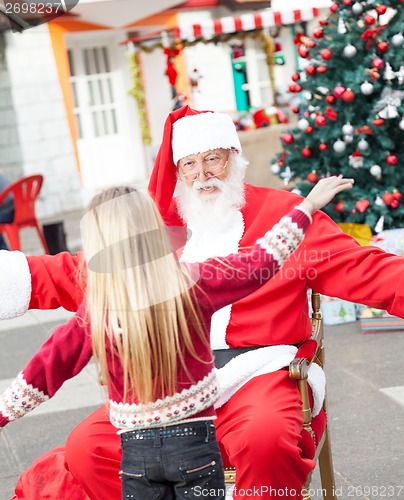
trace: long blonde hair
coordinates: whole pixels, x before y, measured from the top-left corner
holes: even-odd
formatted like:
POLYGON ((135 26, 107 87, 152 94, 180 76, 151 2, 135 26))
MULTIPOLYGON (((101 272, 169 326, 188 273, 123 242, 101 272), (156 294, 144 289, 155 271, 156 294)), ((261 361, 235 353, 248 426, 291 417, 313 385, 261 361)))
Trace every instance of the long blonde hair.
POLYGON ((109 189, 94 197, 82 222, 82 233, 84 253, 88 269, 86 294, 94 357, 102 378, 106 383, 110 382, 109 369, 115 370, 117 366, 107 364, 107 350, 118 356, 122 367, 123 381, 123 401, 133 391, 142 404, 173 394, 175 390, 179 363, 186 370, 184 359, 186 352, 197 358, 188 324, 192 325, 198 336, 208 345, 200 314, 191 296, 192 279, 184 274, 170 246, 162 219, 155 204, 148 195, 128 187, 116 187, 109 189))

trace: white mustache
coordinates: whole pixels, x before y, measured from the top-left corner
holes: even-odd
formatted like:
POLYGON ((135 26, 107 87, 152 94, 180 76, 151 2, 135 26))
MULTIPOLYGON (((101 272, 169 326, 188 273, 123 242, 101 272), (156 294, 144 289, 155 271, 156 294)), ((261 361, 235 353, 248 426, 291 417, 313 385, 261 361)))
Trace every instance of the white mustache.
POLYGON ((192 189, 198 191, 205 188, 210 187, 216 187, 220 188, 221 186, 222 181, 216 178, 211 178, 203 182, 198 180, 195 180, 192 186, 192 189))

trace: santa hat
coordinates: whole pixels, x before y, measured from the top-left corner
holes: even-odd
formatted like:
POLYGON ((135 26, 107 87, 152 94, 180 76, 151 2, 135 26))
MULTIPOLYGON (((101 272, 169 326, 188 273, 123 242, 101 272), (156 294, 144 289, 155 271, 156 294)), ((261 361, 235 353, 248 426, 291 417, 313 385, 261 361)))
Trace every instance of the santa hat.
POLYGON ((167 118, 164 127, 162 142, 156 158, 148 189, 150 194, 156 203, 163 217, 167 214, 174 192, 177 180, 177 163, 180 159, 192 154, 202 153, 209 150, 221 148, 234 150, 241 153, 241 145, 232 119, 226 114, 209 111, 199 111, 192 109, 188 106, 184 106, 170 113, 167 118))

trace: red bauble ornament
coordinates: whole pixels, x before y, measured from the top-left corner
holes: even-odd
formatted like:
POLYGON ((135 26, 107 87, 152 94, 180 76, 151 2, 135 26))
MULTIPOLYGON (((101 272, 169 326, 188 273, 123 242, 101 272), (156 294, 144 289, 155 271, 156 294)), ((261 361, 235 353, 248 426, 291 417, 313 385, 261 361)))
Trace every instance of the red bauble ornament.
POLYGON ((348 89, 344 91, 342 95, 342 100, 347 103, 349 103, 353 102, 355 98, 355 94, 352 90, 348 89))
POLYGON ((327 71, 327 67, 321 64, 317 67, 317 72, 320 73, 325 73, 327 71))
POLYGON ((393 199, 393 200, 390 205, 391 208, 395 209, 399 207, 400 203, 398 200, 393 199))
POLYGON ((316 42, 313 41, 315 40, 308 40, 306 43, 307 47, 312 48, 314 48, 316 46, 316 42))
POLYGON ((343 97, 342 96, 346 89, 341 85, 337 85, 334 89, 334 91, 333 92, 335 97, 339 99, 343 97))
POLYGON ((291 84, 288 86, 289 92, 295 93, 293 92, 295 92, 296 84, 291 84))
POLYGON ((334 104, 335 102, 335 97, 332 95, 327 95, 325 98, 326 102, 329 104, 334 104))
POLYGON ((394 198, 392 193, 385 193, 382 197, 384 203, 389 207, 394 199, 394 198))
POLYGON ((302 89, 301 85, 297 84, 296 83, 295 88, 294 92, 296 93, 299 93, 302 89))
POLYGON ((383 15, 386 12, 387 8, 385 5, 380 4, 376 6, 376 10, 379 15, 383 15))
POLYGON ((321 26, 325 26, 328 25, 328 20, 326 19, 321 19, 320 18, 319 23, 321 26))
POLYGON ((307 126, 309 127, 306 127, 305 131, 307 134, 311 134, 313 131, 313 127, 311 126, 307 126))
POLYGON ((322 38, 324 33, 323 34, 323 29, 321 28, 315 28, 313 31, 313 36, 318 39, 322 38))
POLYGON ((343 0, 344 5, 348 6, 351 5, 352 1, 353 0, 343 0))
POLYGON ((304 113, 304 117, 308 118, 310 115, 311 114, 307 111, 305 112, 304 113))
POLYGON ((385 52, 387 51, 389 47, 388 43, 384 41, 380 41, 377 45, 378 50, 381 52, 385 52))
POLYGON ((330 7, 331 12, 335 13, 338 9, 339 8, 338 3, 334 2, 336 3, 333 3, 330 7))
POLYGON ((331 50, 327 48, 326 49, 322 49, 320 52, 321 57, 325 60, 328 60, 332 58, 333 54, 331 50))
POLYGON ((387 164, 392 165, 396 165, 398 162, 398 157, 396 155, 390 154, 386 157, 386 160, 387 164))
POLYGON ((325 113, 326 117, 334 121, 336 120, 338 115, 335 112, 332 107, 327 107, 325 113))
POLYGON ((296 114, 300 113, 299 112, 299 108, 298 106, 294 106, 293 108, 292 106, 292 112, 296 114))
POLYGON ((335 210, 339 213, 341 213, 342 212, 344 207, 344 202, 342 201, 340 201, 335 204, 335 210))
POLYGON ((300 57, 305 58, 308 56, 309 52, 309 51, 305 45, 300 45, 297 50, 300 57))
POLYGON ((380 118, 375 118, 377 119, 373 120, 372 124, 378 127, 383 125, 384 124, 384 120, 380 118))
POLYGON ((323 143, 320 143, 319 148, 319 150, 323 152, 327 150, 327 144, 323 143))
POLYGON ((365 199, 366 200, 361 200, 357 201, 355 205, 358 211, 362 213, 366 211, 369 206, 369 201, 365 199))
POLYGON ((314 184, 314 183, 318 182, 318 175, 314 170, 307 175, 307 180, 312 183, 314 184))
POLYGON ((375 23, 375 18, 373 16, 369 15, 365 15, 364 20, 364 21, 367 26, 371 26, 372 25, 375 23))
POLYGON ((312 65, 308 65, 305 70, 306 72, 309 76, 313 76, 316 72, 316 67, 312 65))
POLYGON ((302 149, 301 153, 303 157, 308 158, 312 156, 312 152, 310 148, 306 146, 302 149))
POLYGON ((299 73, 295 72, 297 73, 293 73, 291 77, 292 80, 296 82, 297 81, 301 78, 300 77, 299 73))
POLYGON ((382 59, 377 57, 372 60, 372 67, 376 68, 377 69, 382 69, 384 67, 384 63, 382 59))
POLYGON ((283 133, 285 134, 281 134, 281 140, 285 143, 283 144, 289 145, 293 143, 294 142, 294 138, 292 134, 290 133, 283 133))
POLYGON ((322 115, 320 114, 316 116, 315 120, 316 126, 317 124, 320 128, 321 127, 325 126, 327 121, 325 117, 322 115))
POLYGON ((399 201, 401 200, 402 196, 401 192, 395 191, 393 193, 393 199, 399 201))

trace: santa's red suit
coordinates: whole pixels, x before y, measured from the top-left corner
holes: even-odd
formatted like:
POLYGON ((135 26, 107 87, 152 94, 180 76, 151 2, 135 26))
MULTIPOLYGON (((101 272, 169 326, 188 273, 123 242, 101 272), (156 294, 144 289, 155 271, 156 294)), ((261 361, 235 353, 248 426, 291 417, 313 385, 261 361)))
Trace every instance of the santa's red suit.
MULTIPOLYGON (((313 467, 314 443, 303 428, 300 397, 295 382, 289 379, 286 367, 298 344, 311 336, 311 325, 308 315, 307 290, 311 288, 324 294, 388 310, 392 314, 404 317, 404 260, 374 247, 361 247, 324 214, 318 211, 301 247, 286 262, 277 276, 248 297, 217 312, 212 319, 211 342, 214 349, 258 346, 262 348, 242 354, 231 360, 223 369, 226 373, 220 405, 217 410, 217 433, 225 464, 237 468, 235 498, 301 498, 301 488, 313 467)), ((122 497, 119 477, 120 455, 119 438, 109 421, 107 408, 101 408, 79 425, 69 436, 65 449, 58 449, 40 458, 23 474, 16 489, 17 497, 32 500, 42 498, 80 500, 118 500, 122 497)), ((77 268, 81 257, 68 255, 26 257, 19 252, 3 252, 0 256, 0 318, 13 317, 26 311, 28 307, 43 309, 64 307, 75 312, 83 296, 77 280, 77 268)), ((240 143, 230 118, 219 113, 198 112, 185 107, 170 114, 165 125, 163 139, 148 188, 169 226, 182 226, 172 197, 177 180, 177 161, 191 154, 221 148, 241 153, 240 143)), ((227 219, 227 227, 215 235, 194 231, 182 254, 183 260, 198 261, 214 255, 225 255, 250 246, 302 199, 296 195, 282 191, 245 185, 245 206, 227 219)), ((313 420, 313 430, 319 434, 324 427, 325 414, 321 412, 313 420)), ((314 408, 320 405, 314 396, 314 408)))
MULTIPOLYGON (((279 274, 256 292, 232 306, 229 324, 225 326, 225 341, 230 347, 296 345, 310 336, 311 329, 307 311, 307 288, 326 294, 384 309, 395 315, 404 317, 404 260, 373 247, 360 247, 353 239, 346 235, 323 213, 317 212, 304 242, 286 263, 279 274)), ((259 375, 242 386, 218 411, 217 432, 225 458, 237 469, 237 487, 240 494, 248 490, 249 498, 278 498, 282 493, 285 498, 300 498, 300 489, 313 465, 312 452, 302 431, 301 405, 295 383, 289 380, 287 371, 281 369, 275 372, 259 375)), ((66 472, 55 471, 52 484, 47 484, 49 498, 80 500, 84 498, 118 500, 121 494, 118 474, 120 462, 119 438, 109 421, 107 411, 102 407, 76 428, 68 439, 65 452, 66 472)), ((7 266, 1 258, 9 277, 14 275, 14 297, 22 297, 16 311, 16 300, 11 302, 1 302, 2 317, 21 314, 27 307, 45 309, 61 306, 74 311, 83 297, 76 280, 78 258, 69 255, 25 257, 21 253, 11 252, 7 266)), ((277 190, 246 185, 246 206, 241 210, 239 247, 250 246, 300 200, 296 195, 277 190)), ((41 498, 29 492, 34 479, 63 464, 63 449, 38 460, 22 477, 17 488, 18 497, 32 500, 41 498)), ((166 218, 172 223, 179 224, 173 204, 166 218)))

